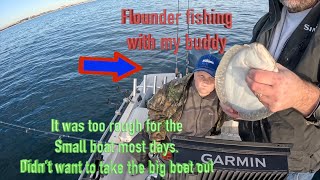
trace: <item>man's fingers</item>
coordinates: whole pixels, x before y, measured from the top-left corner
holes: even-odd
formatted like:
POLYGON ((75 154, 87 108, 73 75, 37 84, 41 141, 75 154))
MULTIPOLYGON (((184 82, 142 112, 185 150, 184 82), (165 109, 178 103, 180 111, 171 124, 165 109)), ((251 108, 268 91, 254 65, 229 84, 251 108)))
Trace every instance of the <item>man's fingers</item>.
POLYGON ((230 107, 220 102, 220 105, 225 112, 234 113, 235 111, 230 107))
POLYGON ((264 84, 258 83, 254 81, 249 77, 247 75, 246 80, 246 81, 248 85, 252 92, 256 95, 259 100, 265 107, 269 108, 269 106, 272 102, 272 97, 274 92, 272 86, 264 84))
POLYGON ((254 81, 259 83, 269 85, 273 85, 274 83, 274 81, 276 77, 276 73, 274 72, 261 70, 255 69, 250 69, 247 76, 254 81))
POLYGON ((257 82, 252 79, 248 76, 246 77, 246 81, 248 85, 248 86, 251 90, 253 93, 257 93, 262 94, 266 96, 268 96, 272 95, 273 92, 272 87, 272 86, 260 83, 257 82))
POLYGON ((259 101, 266 107, 269 108, 270 103, 272 103, 271 100, 270 96, 267 96, 262 94, 260 95, 262 96, 258 97, 259 101))
POLYGON ((238 114, 226 113, 228 116, 234 119, 241 119, 239 115, 238 114))
POLYGON ((234 119, 240 119, 240 117, 238 113, 234 113, 227 111, 224 112, 230 117, 234 119))
POLYGON ((276 63, 276 66, 279 70, 288 69, 282 65, 278 63, 276 63))
POLYGON ((235 119, 240 119, 240 117, 237 111, 236 111, 232 108, 220 102, 220 106, 221 106, 223 111, 230 117, 234 118, 235 119))

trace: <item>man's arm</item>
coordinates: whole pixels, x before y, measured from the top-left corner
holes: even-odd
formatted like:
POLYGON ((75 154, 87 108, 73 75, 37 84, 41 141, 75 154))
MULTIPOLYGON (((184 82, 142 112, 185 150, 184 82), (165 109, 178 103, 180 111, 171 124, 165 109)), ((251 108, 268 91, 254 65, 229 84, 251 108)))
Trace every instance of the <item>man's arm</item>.
POLYGON ((304 117, 310 117, 314 112, 316 110, 319 103, 320 98, 319 97, 320 92, 319 88, 309 82, 303 81, 302 83, 301 90, 302 95, 297 104, 294 108, 296 109, 304 115, 304 117))

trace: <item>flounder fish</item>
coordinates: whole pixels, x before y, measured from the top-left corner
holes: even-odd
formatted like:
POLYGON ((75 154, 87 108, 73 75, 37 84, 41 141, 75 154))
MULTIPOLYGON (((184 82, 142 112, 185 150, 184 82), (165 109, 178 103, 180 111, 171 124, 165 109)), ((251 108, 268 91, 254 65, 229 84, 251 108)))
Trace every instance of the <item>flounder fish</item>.
POLYGON ((221 102, 231 107, 238 112, 241 119, 253 121, 268 117, 272 114, 259 100, 249 88, 245 80, 249 70, 253 68, 258 69, 269 71, 278 72, 278 70, 276 66, 276 62, 269 52, 262 44, 257 43, 253 43, 248 45, 236 45, 232 47, 224 54, 216 72, 215 82, 217 94, 221 102))

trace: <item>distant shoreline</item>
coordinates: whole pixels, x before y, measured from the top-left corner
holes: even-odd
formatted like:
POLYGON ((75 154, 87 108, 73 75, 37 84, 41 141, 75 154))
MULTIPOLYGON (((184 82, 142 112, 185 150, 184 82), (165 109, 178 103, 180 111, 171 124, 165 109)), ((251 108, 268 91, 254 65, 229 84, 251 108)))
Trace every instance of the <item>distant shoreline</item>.
POLYGON ((30 20, 34 19, 43 15, 51 13, 57 11, 68 8, 74 6, 87 3, 95 1, 96 0, 89 0, 85 1, 73 4, 67 5, 62 6, 56 9, 51 10, 44 12, 28 17, 27 17, 16 22, 10 25, 0 29, 0 32, 5 30, 9 28, 17 25, 27 21, 30 20))

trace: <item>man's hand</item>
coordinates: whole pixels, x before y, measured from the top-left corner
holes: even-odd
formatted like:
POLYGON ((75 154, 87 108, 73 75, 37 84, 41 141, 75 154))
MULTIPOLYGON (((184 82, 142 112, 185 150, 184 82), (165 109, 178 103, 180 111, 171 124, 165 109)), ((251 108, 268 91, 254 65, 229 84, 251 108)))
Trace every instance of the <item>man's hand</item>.
POLYGON ((305 116, 309 115, 312 111, 316 105, 319 99, 319 89, 310 83, 306 82, 299 78, 296 74, 279 64, 277 64, 279 71, 278 73, 274 72, 252 69, 249 72, 246 78, 246 81, 249 87, 252 91, 267 108, 272 112, 276 112, 290 108, 294 108, 300 112, 305 116))
POLYGON ((237 111, 236 111, 232 108, 220 102, 220 105, 223 111, 230 117, 236 119, 240 119, 240 117, 237 111))

